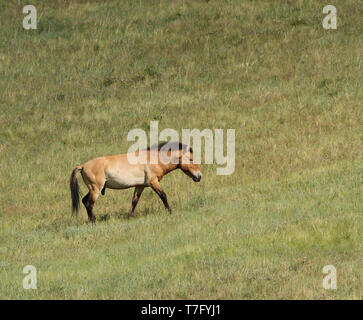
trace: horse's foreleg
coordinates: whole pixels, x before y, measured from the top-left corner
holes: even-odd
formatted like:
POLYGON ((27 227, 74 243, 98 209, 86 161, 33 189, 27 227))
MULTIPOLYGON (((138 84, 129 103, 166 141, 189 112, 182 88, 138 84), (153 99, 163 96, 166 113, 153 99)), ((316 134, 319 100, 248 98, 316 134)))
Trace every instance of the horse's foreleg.
POLYGON ((167 197, 165 193, 162 189, 158 180, 156 179, 152 181, 151 184, 152 189, 155 191, 163 202, 165 207, 169 212, 171 214, 172 211, 168 203, 167 197))
POLYGON ((127 218, 131 217, 129 216, 134 214, 134 211, 139 200, 144 189, 143 185, 135 188, 132 200, 132 206, 129 212, 128 213, 127 218))

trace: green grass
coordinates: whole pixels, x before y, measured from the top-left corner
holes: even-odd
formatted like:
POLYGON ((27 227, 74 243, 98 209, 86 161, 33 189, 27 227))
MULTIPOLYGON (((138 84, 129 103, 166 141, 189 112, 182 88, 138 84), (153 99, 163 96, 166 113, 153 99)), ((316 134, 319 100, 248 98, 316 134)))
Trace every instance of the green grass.
MULTIPOLYGON (((0 124, 0 298, 5 299, 229 299, 362 299, 362 174, 362 27, 359 1, 339 0, 334 3, 338 12, 338 30, 324 30, 322 26, 324 2, 318 1, 82 1, 33 1, 38 10, 38 30, 23 30, 22 25, 24 1, 0 1, 0 124), (159 129, 206 128, 236 129, 236 169, 232 176, 216 176, 216 165, 202 165, 203 179, 198 185, 179 172, 166 177, 161 183, 175 212, 169 217, 157 196, 147 189, 142 196, 133 219, 124 219, 131 204, 132 191, 108 191, 96 204, 97 225, 88 225, 83 207, 79 218, 70 217, 69 175, 75 166, 94 157, 126 152, 130 144, 126 139, 128 131, 134 128, 148 129, 150 120, 159 120, 159 129), (38 290, 23 290, 23 266, 35 265, 38 272, 38 290), (337 290, 325 290, 322 286, 324 265, 334 265, 337 270, 337 290)), ((82 195, 87 192, 82 182, 82 195)))

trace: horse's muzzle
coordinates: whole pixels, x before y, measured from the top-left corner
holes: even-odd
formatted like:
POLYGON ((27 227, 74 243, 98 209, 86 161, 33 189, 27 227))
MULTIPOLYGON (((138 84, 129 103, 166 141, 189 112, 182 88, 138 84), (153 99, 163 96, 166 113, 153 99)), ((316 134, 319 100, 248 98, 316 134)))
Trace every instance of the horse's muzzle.
POLYGON ((202 175, 199 171, 197 174, 193 175, 193 181, 195 182, 199 182, 201 180, 202 176, 202 175))

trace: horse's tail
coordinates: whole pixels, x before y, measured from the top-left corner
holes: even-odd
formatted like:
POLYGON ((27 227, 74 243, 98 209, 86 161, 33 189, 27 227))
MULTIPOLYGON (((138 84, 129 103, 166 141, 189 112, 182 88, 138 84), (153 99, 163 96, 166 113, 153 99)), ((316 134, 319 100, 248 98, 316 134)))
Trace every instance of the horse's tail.
POLYGON ((80 200, 79 190, 79 186, 76 175, 78 171, 82 171, 82 167, 81 166, 77 166, 72 172, 70 179, 70 187, 72 203, 72 214, 76 213, 77 216, 80 204, 79 198, 80 200))

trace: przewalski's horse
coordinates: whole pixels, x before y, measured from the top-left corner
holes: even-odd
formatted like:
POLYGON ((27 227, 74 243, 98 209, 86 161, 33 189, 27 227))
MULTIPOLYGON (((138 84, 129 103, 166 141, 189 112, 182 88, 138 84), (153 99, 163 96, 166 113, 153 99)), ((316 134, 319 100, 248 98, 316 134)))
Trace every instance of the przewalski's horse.
POLYGON ((134 193, 132 199, 132 205, 127 217, 133 214, 136 206, 145 187, 150 187, 156 192, 163 202, 170 214, 171 210, 167 200, 167 196, 160 186, 160 181, 163 176, 176 169, 180 169, 196 182, 200 182, 202 175, 199 166, 193 162, 193 152, 191 148, 184 144, 176 142, 169 142, 160 144, 144 150, 133 153, 116 155, 96 158, 76 167, 73 171, 70 178, 70 186, 72 202, 72 212, 78 213, 79 207, 79 187, 76 175, 80 170, 84 182, 89 190, 88 194, 81 199, 87 211, 89 221, 95 222, 96 218, 93 211, 94 205, 100 193, 105 194, 105 189, 124 189, 135 187, 134 193), (148 160, 141 163, 130 163, 128 156, 143 156, 148 160), (162 161, 162 159, 171 159, 171 161, 162 161))

